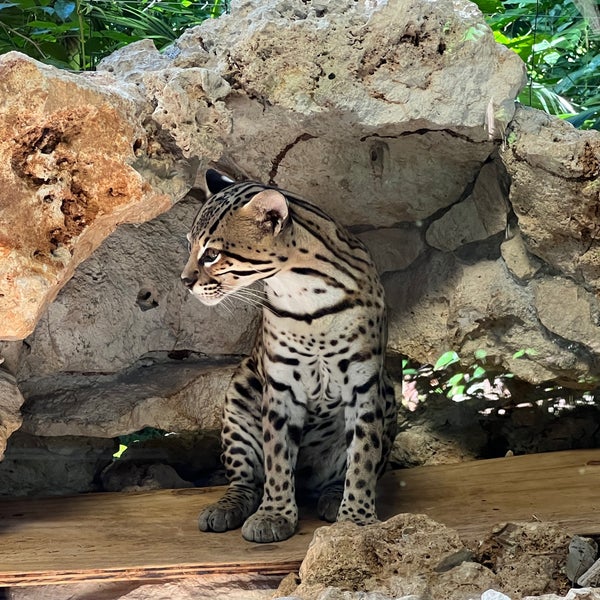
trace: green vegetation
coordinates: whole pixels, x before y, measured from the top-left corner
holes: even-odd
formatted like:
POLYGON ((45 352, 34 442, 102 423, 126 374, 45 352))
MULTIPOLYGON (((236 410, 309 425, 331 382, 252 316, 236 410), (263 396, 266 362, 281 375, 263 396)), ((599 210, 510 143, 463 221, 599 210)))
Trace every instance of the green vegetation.
POLYGON ((522 103, 568 119, 577 127, 600 129, 600 14, 596 0, 476 0, 497 40, 517 53, 527 65, 529 84, 518 98, 522 103))
POLYGON ((0 54, 16 49, 39 60, 59 67, 80 70, 92 70, 100 60, 118 48, 141 39, 152 39, 159 50, 172 42, 187 28, 199 24, 206 19, 219 16, 226 8, 227 0, 213 0, 202 2, 185 0, 0 0, 0 54))
MULTIPOLYGON (((546 383, 538 385, 529 384, 518 379, 511 373, 499 369, 496 363, 484 349, 477 349, 472 356, 460 357, 455 351, 447 351, 440 356, 434 365, 418 365, 407 359, 403 359, 403 404, 413 411, 420 404, 434 398, 446 398, 455 402, 478 401, 478 406, 484 407, 486 412, 496 412, 527 405, 544 407, 550 412, 556 412, 582 405, 596 404, 600 396, 597 377, 590 377, 579 382, 583 389, 573 390, 554 383, 546 383)), ((534 348, 520 349, 512 355, 512 360, 534 360, 538 353, 534 348)))
POLYGON ((117 440, 119 443, 119 448, 113 455, 113 460, 119 460, 129 447, 133 446, 138 443, 153 439, 162 438, 169 434, 168 432, 154 428, 148 427, 136 432, 118 437, 117 440))
MULTIPOLYGON (((218 16, 228 8, 227 0, 101 0, 0 0, 0 53, 16 49, 48 64, 78 70, 92 70, 100 59, 122 46, 143 39, 152 39, 159 49, 173 42, 186 28, 218 16)), ((596 0, 476 0, 499 42, 514 50, 527 65, 530 82, 519 98, 523 103, 569 119, 575 126, 600 128, 600 15, 596 0)), ((472 30, 473 40, 482 33, 472 30)))

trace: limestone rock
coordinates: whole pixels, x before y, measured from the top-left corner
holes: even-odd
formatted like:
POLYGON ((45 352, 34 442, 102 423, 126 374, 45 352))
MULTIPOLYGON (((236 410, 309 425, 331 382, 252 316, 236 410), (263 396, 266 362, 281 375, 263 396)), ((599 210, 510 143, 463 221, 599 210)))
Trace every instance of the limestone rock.
POLYGON ((222 404, 225 392, 236 365, 228 361, 208 361, 192 357, 186 360, 169 361, 148 357, 135 365, 118 373, 91 375, 64 374, 30 379, 23 383, 23 390, 27 400, 24 410, 23 431, 37 435, 53 436, 70 435, 111 438, 151 427, 168 431, 180 431, 202 429, 219 429, 222 404))
POLYGON ((157 108, 151 117, 187 156, 197 156, 199 140, 206 153, 238 174, 288 188, 317 202, 347 225, 389 226, 401 221, 422 219, 458 199, 493 149, 484 127, 489 104, 497 108, 499 120, 508 123, 514 110, 513 101, 525 81, 523 65, 515 56, 497 43, 476 8, 468 2, 411 3, 358 3, 338 0, 319 7, 274 0, 267 2, 239 2, 232 5, 232 13, 187 31, 166 54, 173 60, 165 68, 153 49, 136 45, 99 65, 118 77, 138 83, 157 108), (451 76, 458 72, 463 86, 453 85, 451 76), (435 173, 437 186, 421 185, 435 173), (477 41, 470 41, 467 31, 477 30, 477 41), (189 104, 194 95, 202 99, 189 104), (207 105, 204 97, 214 97, 207 105))
POLYGON ((0 367, 0 460, 2 460, 7 441, 11 434, 21 426, 22 419, 21 417, 20 408, 24 401, 23 397, 17 386, 17 382, 13 376, 0 367))
POLYGON ((20 363, 19 380, 65 371, 110 373, 126 368, 148 352, 166 352, 191 351, 210 356, 237 355, 250 352, 256 332, 258 313, 256 308, 235 300, 218 307, 206 307, 192 297, 181 282, 180 273, 187 260, 186 236, 200 203, 190 196, 158 218, 139 226, 126 225, 118 228, 89 259, 85 261, 49 308, 33 334, 27 340, 29 350, 20 363))
POLYGON ((410 266, 425 249, 421 234, 417 228, 411 227, 402 228, 385 228, 370 230, 357 235, 368 248, 380 274, 386 272, 403 270, 410 266))
MULTIPOLYGON (((447 438, 423 426, 416 425, 397 434, 390 457, 390 463, 394 465, 400 465, 405 468, 425 465, 448 464, 458 463, 475 459, 477 454, 471 447, 465 448, 462 440, 456 441, 451 438, 447 438)), ((471 445, 473 440, 469 439, 471 445)))
POLYGON ((600 328, 597 323, 600 316, 600 308, 596 297, 569 279, 556 277, 535 282, 534 289, 535 306, 541 322, 548 330, 570 342, 574 342, 590 350, 596 355, 600 353, 600 328))
POLYGON ((501 254, 510 272, 521 282, 525 282, 533 278, 542 266, 542 262, 534 256, 528 252, 526 245, 518 228, 511 237, 503 242, 501 246, 501 254))
POLYGON ((140 98, 132 88, 116 87, 114 79, 106 76, 93 79, 45 66, 19 53, 11 52, 0 57, 0 128, 3 132, 0 148, 0 324, 0 339, 11 340, 22 339, 32 331, 39 317, 77 267, 119 223, 144 221, 171 207, 173 196, 184 194, 189 182, 189 175, 175 169, 169 190, 162 190, 152 186, 135 169, 136 154, 146 143, 148 137, 138 121, 140 98))
POLYGON ((501 524, 496 527, 489 537, 485 539, 477 551, 481 562, 495 572, 501 585, 496 587, 511 597, 518 598, 528 595, 551 593, 564 594, 571 588, 564 572, 571 534, 555 523, 543 522, 501 524))
POLYGON ((97 438, 93 439, 74 436, 56 437, 37 437, 18 431, 10 438, 4 459, 0 464, 0 495, 11 496, 39 496, 66 495, 99 491, 97 474, 112 461, 112 456, 116 449, 114 440, 97 438))
POLYGON ((529 250, 561 273, 583 282, 595 290, 600 289, 600 243, 597 239, 598 226, 596 210, 600 185, 600 134, 595 131, 579 131, 563 120, 551 117, 542 112, 519 107, 512 124, 507 144, 502 156, 512 180, 510 199, 526 244, 529 250))
POLYGON ((535 383, 557 378, 575 381, 589 372, 591 364, 566 346, 550 338, 540 326, 534 304, 533 290, 517 284, 508 272, 502 260, 482 260, 471 265, 463 264, 450 254, 432 254, 426 263, 417 263, 404 272, 391 274, 383 278, 388 299, 393 298, 390 308, 390 331, 389 344, 392 349, 410 356, 423 363, 434 363, 441 354, 452 348, 468 361, 479 348, 485 350, 490 365, 500 370, 504 369, 527 381, 535 383), (524 348, 536 349, 532 356, 514 357, 515 353, 524 348))
POLYGON ((285 593, 307 600, 315 600, 319 598, 346 598, 342 595, 325 595, 326 588, 336 588, 340 591, 378 592, 396 598, 413 595, 420 598, 430 595, 440 600, 452 600, 458 588, 464 594, 474 594, 496 582, 494 574, 483 566, 463 562, 446 570, 439 566, 446 563, 449 557, 465 550, 456 532, 423 515, 400 514, 383 523, 361 527, 349 522, 340 522, 317 530, 300 569, 301 584, 291 592, 289 579, 284 585, 285 593))
POLYGON ((452 251, 465 244, 486 239, 506 229, 508 207, 506 199, 507 193, 501 170, 496 162, 490 162, 483 166, 477 178, 472 193, 464 200, 453 206, 441 217, 433 222, 427 230, 426 239, 429 245, 442 251, 452 251))
POLYGON ((207 574, 196 577, 188 577, 178 581, 150 583, 142 582, 123 582, 103 583, 91 582, 31 587, 11 588, 8 592, 8 600, 71 600, 89 598, 96 600, 196 600, 202 599, 221 600, 270 600, 280 578, 275 576, 251 574, 247 575, 233 575, 207 574))

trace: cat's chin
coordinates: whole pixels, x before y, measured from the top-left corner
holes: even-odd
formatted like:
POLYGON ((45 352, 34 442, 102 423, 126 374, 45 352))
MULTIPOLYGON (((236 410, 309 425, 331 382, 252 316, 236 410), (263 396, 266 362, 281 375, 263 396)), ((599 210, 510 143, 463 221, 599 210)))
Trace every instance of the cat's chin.
POLYGON ((223 295, 213 296, 206 296, 197 294, 190 290, 191 294, 203 304, 209 306, 213 306, 218 304, 222 301, 224 297, 223 295))

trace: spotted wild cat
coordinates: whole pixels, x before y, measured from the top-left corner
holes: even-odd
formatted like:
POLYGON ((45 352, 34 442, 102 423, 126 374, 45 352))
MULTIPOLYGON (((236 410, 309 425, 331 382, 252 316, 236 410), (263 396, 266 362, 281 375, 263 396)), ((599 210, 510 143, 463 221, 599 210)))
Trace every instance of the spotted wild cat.
POLYGON ((223 498, 203 511, 199 518, 200 530, 220 532, 240 527, 247 541, 270 542, 286 539, 294 533, 298 519, 296 488, 318 496, 318 515, 327 521, 348 520, 364 525, 376 520, 375 484, 385 465, 396 430, 396 403, 384 367, 387 330, 383 289, 373 263, 362 243, 316 206, 288 192, 253 182, 234 183, 212 170, 207 173, 207 185, 212 195, 200 209, 189 235, 190 257, 181 277, 184 283, 200 301, 210 306, 261 279, 264 283, 262 326, 251 355, 242 362, 228 389, 224 410, 222 436, 224 463, 230 485, 223 498))

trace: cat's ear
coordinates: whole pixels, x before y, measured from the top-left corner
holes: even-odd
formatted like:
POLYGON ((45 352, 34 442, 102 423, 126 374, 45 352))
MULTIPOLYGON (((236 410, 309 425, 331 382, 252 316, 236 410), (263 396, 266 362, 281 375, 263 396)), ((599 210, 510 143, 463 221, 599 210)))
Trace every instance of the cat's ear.
POLYGON ((213 169, 207 169, 205 176, 207 197, 214 195, 236 182, 232 179, 213 169))
POLYGON ((242 210, 248 214, 252 215, 261 225, 269 230, 273 236, 278 235, 288 222, 289 213, 289 209, 287 201, 284 195, 278 191, 273 189, 269 190, 265 190, 253 196, 249 202, 245 204, 242 210))

